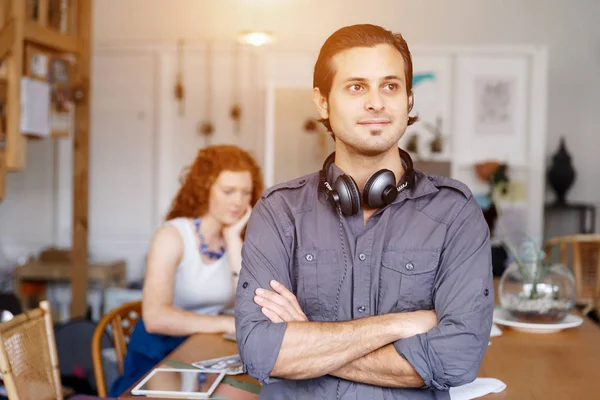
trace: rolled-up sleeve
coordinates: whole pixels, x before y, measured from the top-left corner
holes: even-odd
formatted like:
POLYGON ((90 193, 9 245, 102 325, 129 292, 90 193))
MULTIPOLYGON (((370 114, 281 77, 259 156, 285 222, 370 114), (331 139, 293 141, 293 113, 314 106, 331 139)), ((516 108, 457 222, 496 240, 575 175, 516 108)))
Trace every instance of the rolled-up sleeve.
POLYGON ((405 358, 421 376, 426 386, 442 390, 472 382, 477 376, 490 336, 494 305, 494 290, 491 263, 491 249, 489 239, 489 230, 480 208, 475 200, 471 197, 449 226, 435 284, 434 305, 439 324, 429 332, 397 341, 394 345, 399 354, 405 358))
POLYGON ((248 222, 242 253, 242 264, 235 301, 235 315, 236 335, 240 356, 244 365, 244 372, 265 384, 277 381, 270 374, 277 359, 287 324, 283 323, 272 323, 261 311, 261 307, 254 302, 255 289, 260 288, 270 289, 269 281, 275 279, 290 289, 291 285, 289 269, 289 264, 291 249, 291 223, 285 224, 285 220, 272 204, 269 198, 262 198, 255 207, 248 222))

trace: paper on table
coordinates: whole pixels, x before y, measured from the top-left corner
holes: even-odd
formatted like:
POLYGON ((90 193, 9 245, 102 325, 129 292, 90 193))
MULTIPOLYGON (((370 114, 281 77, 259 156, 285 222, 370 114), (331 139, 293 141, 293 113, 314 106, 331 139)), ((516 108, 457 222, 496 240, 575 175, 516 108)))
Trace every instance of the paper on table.
POLYGON ((469 400, 484 396, 491 393, 498 393, 503 391, 506 387, 506 383, 494 378, 476 378, 474 381, 468 384, 456 387, 450 388, 450 396, 451 400, 469 400))
MULTIPOLYGON (((491 332, 490 337, 500 336, 502 335, 502 331, 498 328, 496 324, 492 324, 491 332)), ((487 346, 491 346, 493 342, 489 341, 487 346)))
POLYGON ((502 335, 502 331, 500 330, 496 324, 492 324, 491 333, 490 337, 500 336, 502 335))
POLYGON ((228 375, 235 375, 243 373, 243 365, 239 354, 229 356, 221 357, 208 360, 205 360, 192 363, 194 367, 201 369, 207 372, 220 372, 224 371, 228 375))

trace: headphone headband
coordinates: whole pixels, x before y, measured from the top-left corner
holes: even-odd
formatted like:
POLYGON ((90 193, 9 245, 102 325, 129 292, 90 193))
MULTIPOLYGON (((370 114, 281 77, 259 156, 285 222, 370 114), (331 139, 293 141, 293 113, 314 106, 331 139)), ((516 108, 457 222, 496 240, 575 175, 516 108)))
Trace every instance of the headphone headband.
MULTIPOLYGON (((398 192, 404 189, 410 189, 414 187, 415 183, 415 173, 412 159, 408 152, 405 151, 398 147, 399 153, 404 169, 404 178, 400 184, 397 187, 398 192)), ((327 181, 327 173, 331 164, 333 164, 335 157, 335 152, 332 152, 325 160, 322 168, 319 173, 320 183, 320 188, 324 188, 330 191, 332 190, 331 185, 327 181)))

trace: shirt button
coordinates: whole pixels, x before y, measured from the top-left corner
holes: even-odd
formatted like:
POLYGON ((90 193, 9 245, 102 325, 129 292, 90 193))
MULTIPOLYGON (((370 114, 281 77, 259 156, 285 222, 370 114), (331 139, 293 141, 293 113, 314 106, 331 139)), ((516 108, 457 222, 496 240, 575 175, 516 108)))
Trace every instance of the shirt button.
POLYGON ((310 262, 314 260, 314 256, 311 254, 307 254, 305 257, 306 260, 310 262))
POLYGON ((359 312, 361 313, 365 312, 366 309, 365 306, 360 306, 358 309, 359 312))
POLYGON ((244 282, 242 286, 244 289, 248 287, 249 283, 248 285, 248 282, 244 282))
POLYGON ((405 266, 406 269, 410 271, 414 269, 414 265, 411 263, 407 263, 405 266))
POLYGON ((487 297, 488 297, 489 293, 489 290, 486 288, 484 291, 484 296, 487 297))
POLYGON ((366 260, 366 255, 364 253, 360 253, 359 255, 359 259, 362 261, 366 260))

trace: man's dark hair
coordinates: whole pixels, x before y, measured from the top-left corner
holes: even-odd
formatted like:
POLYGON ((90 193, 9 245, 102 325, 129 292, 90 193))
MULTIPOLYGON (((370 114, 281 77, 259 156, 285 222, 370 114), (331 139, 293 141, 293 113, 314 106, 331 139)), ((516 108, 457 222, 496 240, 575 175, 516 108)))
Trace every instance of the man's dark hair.
MULTIPOLYGON (((346 50, 357 47, 374 47, 380 44, 388 44, 396 48, 403 57, 405 70, 405 76, 407 95, 412 94, 412 83, 413 73, 412 58, 407 44, 401 34, 392 32, 379 26, 368 24, 362 24, 343 27, 332 34, 325 42, 321 48, 319 55, 315 64, 313 78, 313 87, 318 88, 323 96, 328 100, 334 76, 336 72, 332 62, 333 57, 339 53, 346 50)), ((328 118, 320 120, 330 133, 332 131, 328 118)), ((417 115, 408 118, 408 125, 415 123, 418 119, 417 115)))

